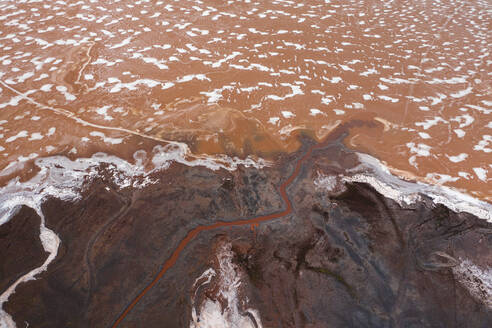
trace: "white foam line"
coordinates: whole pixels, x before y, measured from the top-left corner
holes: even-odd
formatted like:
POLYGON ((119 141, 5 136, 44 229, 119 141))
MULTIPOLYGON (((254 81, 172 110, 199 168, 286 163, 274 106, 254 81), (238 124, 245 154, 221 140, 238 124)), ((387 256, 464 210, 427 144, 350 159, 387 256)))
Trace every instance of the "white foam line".
MULTIPOLYGON (((155 182, 150 176, 156 172, 168 168, 173 161, 189 166, 203 166, 212 170, 224 169, 231 171, 236 169, 240 166, 262 168, 270 164, 263 159, 255 160, 249 157, 245 159, 233 158, 224 155, 213 158, 207 158, 187 159, 188 147, 184 144, 169 144, 164 146, 158 145, 153 148, 151 161, 154 166, 151 170, 145 171, 142 159, 147 157, 147 153, 141 150, 134 153, 134 157, 137 163, 133 164, 118 157, 101 153, 97 153, 88 158, 79 158, 73 161, 63 156, 54 156, 34 159, 34 165, 39 168, 38 173, 28 181, 20 182, 18 178, 11 180, 4 187, 0 187, 0 225, 6 223, 12 215, 17 205, 28 204, 33 208, 37 208, 47 196, 65 200, 75 199, 79 197, 80 190, 83 185, 99 175, 99 167, 103 164, 110 168, 112 182, 121 189, 129 187, 140 188, 155 182)), ((0 176, 10 172, 10 167, 8 172, 0 172, 0 176)))
MULTIPOLYGON (((42 212, 41 207, 43 200, 51 196, 63 199, 73 199, 79 197, 77 186, 82 184, 84 178, 88 172, 83 172, 76 167, 71 171, 66 171, 66 163, 60 158, 55 157, 48 159, 38 159, 36 161, 41 169, 32 179, 26 182, 21 182, 17 179, 12 180, 5 186, 0 189, 0 225, 6 223, 13 217, 20 206, 27 206, 35 210, 41 220, 40 227, 40 239, 44 250, 50 254, 41 266, 32 270, 18 279, 3 292, 0 296, 0 328, 15 328, 16 326, 11 316, 3 310, 3 305, 15 291, 16 287, 21 283, 36 279, 36 276, 47 270, 48 265, 52 262, 57 255, 59 245, 61 241, 55 232, 46 227, 44 214, 42 212), (59 162, 59 166, 55 163, 59 162)), ((70 161, 66 157, 64 161, 70 161)))
POLYGON ((71 119, 84 126, 88 126, 100 129, 107 130, 116 131, 139 136, 147 139, 151 139, 157 141, 169 143, 173 143, 175 142, 163 139, 154 136, 148 135, 124 128, 118 127, 111 127, 93 123, 84 120, 78 117, 72 112, 68 110, 61 108, 53 107, 42 104, 36 101, 27 95, 23 93, 18 91, 2 81, 0 81, 0 84, 12 91, 25 100, 43 109, 51 111, 64 116, 71 119))
MULTIPOLYGON (((380 194, 397 202, 400 206, 411 205, 420 200, 422 195, 430 197, 434 203, 443 205, 456 212, 466 212, 492 223, 492 205, 474 198, 448 187, 425 184, 421 182, 413 183, 405 181, 391 174, 388 168, 377 159, 367 154, 358 154, 361 164, 351 170, 355 174, 351 175, 329 176, 318 173, 318 177, 313 181, 317 188, 333 192, 337 190, 337 181, 366 183, 370 185, 380 194)), ((484 303, 487 307, 492 308, 492 302, 490 297, 492 293, 492 271, 490 267, 480 268, 466 258, 453 268, 453 273, 457 278, 469 291, 472 296, 479 301, 484 303)))
POLYGON ((216 170, 223 169, 232 171, 237 169, 241 165, 247 167, 263 168, 270 165, 270 163, 261 158, 257 159, 248 156, 247 158, 243 159, 235 157, 232 158, 225 155, 217 155, 213 157, 207 157, 205 156, 201 157, 193 156, 196 158, 192 160, 187 159, 190 152, 186 144, 178 143, 174 143, 164 146, 158 145, 154 147, 153 151, 155 154, 152 159, 152 162, 157 169, 163 168, 167 168, 170 163, 174 161, 189 166, 203 166, 209 168, 207 169, 216 170))
POLYGON ((449 187, 444 186, 432 185, 421 182, 414 183, 405 181, 391 174, 388 168, 382 164, 379 160, 369 155, 359 153, 358 156, 362 164, 351 170, 354 174, 350 176, 345 176, 341 179, 346 182, 359 182, 368 183, 380 193, 386 197, 393 199, 401 205, 408 205, 413 204, 420 199, 421 194, 430 197, 434 203, 443 205, 456 212, 465 212, 492 223, 492 205, 449 187))
MULTIPOLYGON (((0 295, 0 328, 12 328, 16 327, 15 323, 10 315, 3 310, 3 305, 15 291, 16 287, 20 284, 31 280, 35 280, 37 275, 47 270, 48 265, 54 260, 57 255, 58 249, 60 244, 60 240, 56 233, 45 226, 45 218, 40 207, 40 202, 33 199, 25 199, 21 197, 16 197, 6 204, 11 206, 10 209, 6 215, 11 215, 18 206, 24 205, 33 208, 41 219, 40 228, 40 235, 39 235, 43 248, 49 255, 41 266, 32 270, 18 279, 6 290, 0 295)), ((1 224, 5 219, 3 216, 0 220, 1 224)), ((36 196, 42 198, 43 194, 36 196)))
POLYGON ((128 187, 141 188, 157 181, 151 179, 150 175, 158 170, 167 169, 172 162, 178 162, 190 166, 204 166, 212 170, 224 169, 229 170, 234 170, 240 165, 248 166, 263 167, 268 163, 263 160, 255 161, 251 158, 241 159, 224 156, 213 158, 199 158, 191 160, 187 159, 188 149, 185 144, 177 143, 154 147, 152 161, 154 168, 146 173, 143 161, 147 154, 143 151, 137 151, 134 155, 136 163, 132 164, 120 158, 102 153, 97 153, 89 158, 80 158, 73 161, 66 157, 56 156, 35 159, 34 163, 40 170, 36 175, 26 182, 20 182, 18 178, 13 179, 5 186, 0 188, 0 225, 9 221, 15 214, 18 208, 23 205, 33 208, 41 218, 40 237, 44 250, 50 254, 43 265, 31 271, 19 279, 6 290, 0 297, 0 328, 14 328, 15 324, 10 315, 3 310, 2 306, 15 291, 15 289, 20 283, 35 279, 38 274, 46 270, 51 261, 56 257, 60 240, 56 234, 45 226, 45 219, 40 207, 46 198, 52 197, 69 201, 79 199, 83 185, 99 175, 99 167, 105 163, 109 169, 111 181, 121 189, 128 187))
POLYGON ((93 41, 89 42, 90 46, 88 47, 86 52, 85 55, 86 55, 88 59, 84 62, 77 76, 77 79, 73 82, 76 84, 80 84, 80 80, 83 72, 92 59, 90 56, 90 52, 95 44, 95 43, 96 42, 93 41))
POLYGON ((196 155, 192 154, 187 145, 183 143, 164 139, 142 133, 121 127, 113 127, 92 123, 84 120, 78 117, 72 112, 66 109, 48 106, 40 103, 25 94, 20 92, 6 84, 0 80, 0 84, 4 86, 25 100, 43 109, 51 111, 64 116, 75 121, 83 126, 87 126, 103 130, 115 131, 132 135, 139 136, 143 138, 165 143, 166 143, 180 149, 179 158, 175 160, 186 165, 195 164, 192 166, 202 165, 215 170, 220 168, 231 169, 236 169, 238 164, 249 166, 254 166, 259 165, 260 168, 268 164, 260 158, 257 162, 250 158, 243 160, 236 158, 231 159, 226 156, 214 156, 196 155), (225 166, 232 163, 233 167, 229 168, 225 166), (190 161, 185 158, 193 158, 195 159, 190 161))
POLYGON ((108 49, 114 49, 122 47, 130 43, 132 39, 132 37, 129 37, 125 39, 120 43, 112 46, 108 49))

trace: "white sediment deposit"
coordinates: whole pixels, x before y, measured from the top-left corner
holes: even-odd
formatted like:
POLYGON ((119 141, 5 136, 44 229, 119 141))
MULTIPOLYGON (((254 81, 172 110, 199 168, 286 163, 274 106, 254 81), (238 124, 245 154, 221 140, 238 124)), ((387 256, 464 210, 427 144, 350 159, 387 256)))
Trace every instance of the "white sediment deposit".
POLYGON ((35 279, 37 275, 46 270, 56 256, 61 242, 56 233, 45 226, 45 219, 41 207, 45 199, 52 197, 68 201, 75 200, 80 197, 83 185, 100 174, 101 165, 107 165, 110 169, 110 180, 121 189, 130 187, 139 188, 157 182, 149 176, 159 170, 167 169, 172 162, 176 162, 189 166, 203 166, 213 170, 223 169, 234 170, 240 165, 261 168, 269 163, 261 159, 257 161, 250 158, 242 159, 221 156, 216 158, 200 157, 190 157, 188 147, 184 144, 175 143, 164 146, 156 146, 153 151, 152 162, 155 167, 147 172, 144 168, 145 151, 138 151, 134 154, 135 163, 133 164, 114 156, 98 153, 89 158, 80 158, 73 161, 66 157, 58 156, 35 159, 35 165, 39 168, 39 172, 28 181, 22 182, 17 178, 13 179, 5 186, 0 188, 0 225, 9 221, 21 206, 26 206, 34 209, 41 219, 40 232, 39 237, 45 251, 49 254, 43 265, 29 272, 18 279, 0 295, 0 328, 10 328, 16 326, 10 315, 3 310, 3 305, 15 291, 16 288, 20 283, 35 279))
POLYGON ((241 284, 241 270, 232 262, 233 256, 230 243, 225 243, 219 246, 217 254, 218 270, 216 273, 213 269, 209 269, 196 280, 198 281, 206 276, 209 278, 201 285, 208 284, 214 275, 218 281, 218 291, 215 299, 206 298, 200 306, 199 311, 193 305, 192 312, 192 320, 190 323, 190 328, 234 328, 238 327, 245 328, 262 328, 260 317, 257 310, 250 308, 245 308, 247 305, 247 300, 242 299, 239 292, 241 284), (224 308, 223 303, 227 304, 224 308), (222 305, 220 300, 223 300, 222 305))

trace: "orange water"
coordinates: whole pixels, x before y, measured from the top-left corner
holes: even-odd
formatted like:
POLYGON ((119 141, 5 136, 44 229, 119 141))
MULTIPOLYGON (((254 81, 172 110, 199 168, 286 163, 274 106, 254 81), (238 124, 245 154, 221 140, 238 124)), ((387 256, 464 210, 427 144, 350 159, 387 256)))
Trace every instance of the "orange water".
POLYGON ((492 200, 492 190, 489 186, 492 164, 492 120, 491 49, 492 5, 486 1, 109 1, 100 2, 85 0, 30 3, 10 2, 0 4, 0 171, 0 178, 25 173, 31 160, 37 157, 61 154, 76 157, 103 151, 130 158, 137 149, 169 140, 185 141, 195 153, 272 156, 279 152, 296 150, 299 145, 295 135, 301 130, 321 140, 337 125, 357 117, 368 117, 379 122, 376 128, 354 128, 346 140, 346 145, 378 157, 400 175, 453 186, 483 199, 492 200))

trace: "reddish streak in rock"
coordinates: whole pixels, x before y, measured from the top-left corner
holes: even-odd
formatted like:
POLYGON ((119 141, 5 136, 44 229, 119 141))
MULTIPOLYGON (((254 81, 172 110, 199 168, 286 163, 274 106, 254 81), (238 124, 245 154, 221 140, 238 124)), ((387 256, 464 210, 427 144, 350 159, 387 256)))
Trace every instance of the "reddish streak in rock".
POLYGON ((125 309, 111 327, 114 328, 120 324, 130 312, 152 287, 154 287, 169 269, 175 264, 184 248, 201 232, 229 226, 258 225, 261 222, 272 220, 289 215, 292 211, 292 204, 287 195, 286 189, 294 180, 299 175, 302 164, 311 154, 314 149, 322 147, 324 143, 320 143, 310 147, 307 151, 297 162, 294 170, 287 180, 282 183, 278 189, 286 207, 283 211, 248 219, 226 222, 217 222, 211 225, 199 226, 190 231, 186 236, 179 244, 168 259, 163 265, 161 270, 155 277, 137 296, 125 309))

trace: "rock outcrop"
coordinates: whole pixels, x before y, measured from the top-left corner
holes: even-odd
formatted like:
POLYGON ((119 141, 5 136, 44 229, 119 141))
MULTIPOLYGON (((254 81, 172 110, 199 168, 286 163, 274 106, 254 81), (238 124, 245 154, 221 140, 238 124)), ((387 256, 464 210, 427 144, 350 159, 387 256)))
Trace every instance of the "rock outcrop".
MULTIPOLYGON (((492 326, 490 278, 487 273, 492 263, 492 224, 466 213, 456 213, 424 196, 415 204, 403 206, 379 193, 371 186, 363 183, 342 183, 336 178, 357 164, 357 156, 336 142, 316 149, 300 162, 295 162, 308 150, 309 143, 298 153, 282 159, 277 165, 261 169, 241 167, 233 172, 173 164, 166 170, 154 174, 152 179, 158 182, 139 189, 121 188, 106 178, 104 169, 98 178, 87 183, 82 198, 72 202, 49 198, 42 207, 47 227, 57 233, 61 241, 57 257, 37 279, 20 284, 3 307, 17 324, 38 327, 110 327, 120 316, 119 327, 198 327, 213 327, 225 314, 253 327, 482 327, 492 326), (164 275, 156 277, 163 266, 190 231, 198 226, 213 226, 191 237, 164 275), (256 223, 240 224, 245 220, 285 211, 283 216, 256 223), (286 188, 287 201, 277 189, 294 171, 296 163, 299 169, 286 188), (315 182, 320 173, 327 177, 325 185, 315 182), (292 211, 286 211, 287 202, 292 202, 292 211)), ((6 225, 0 226, 2 268, 1 285, 3 292, 8 284, 31 268, 41 265, 46 256, 39 241, 39 219, 34 211, 23 208, 6 225)))

